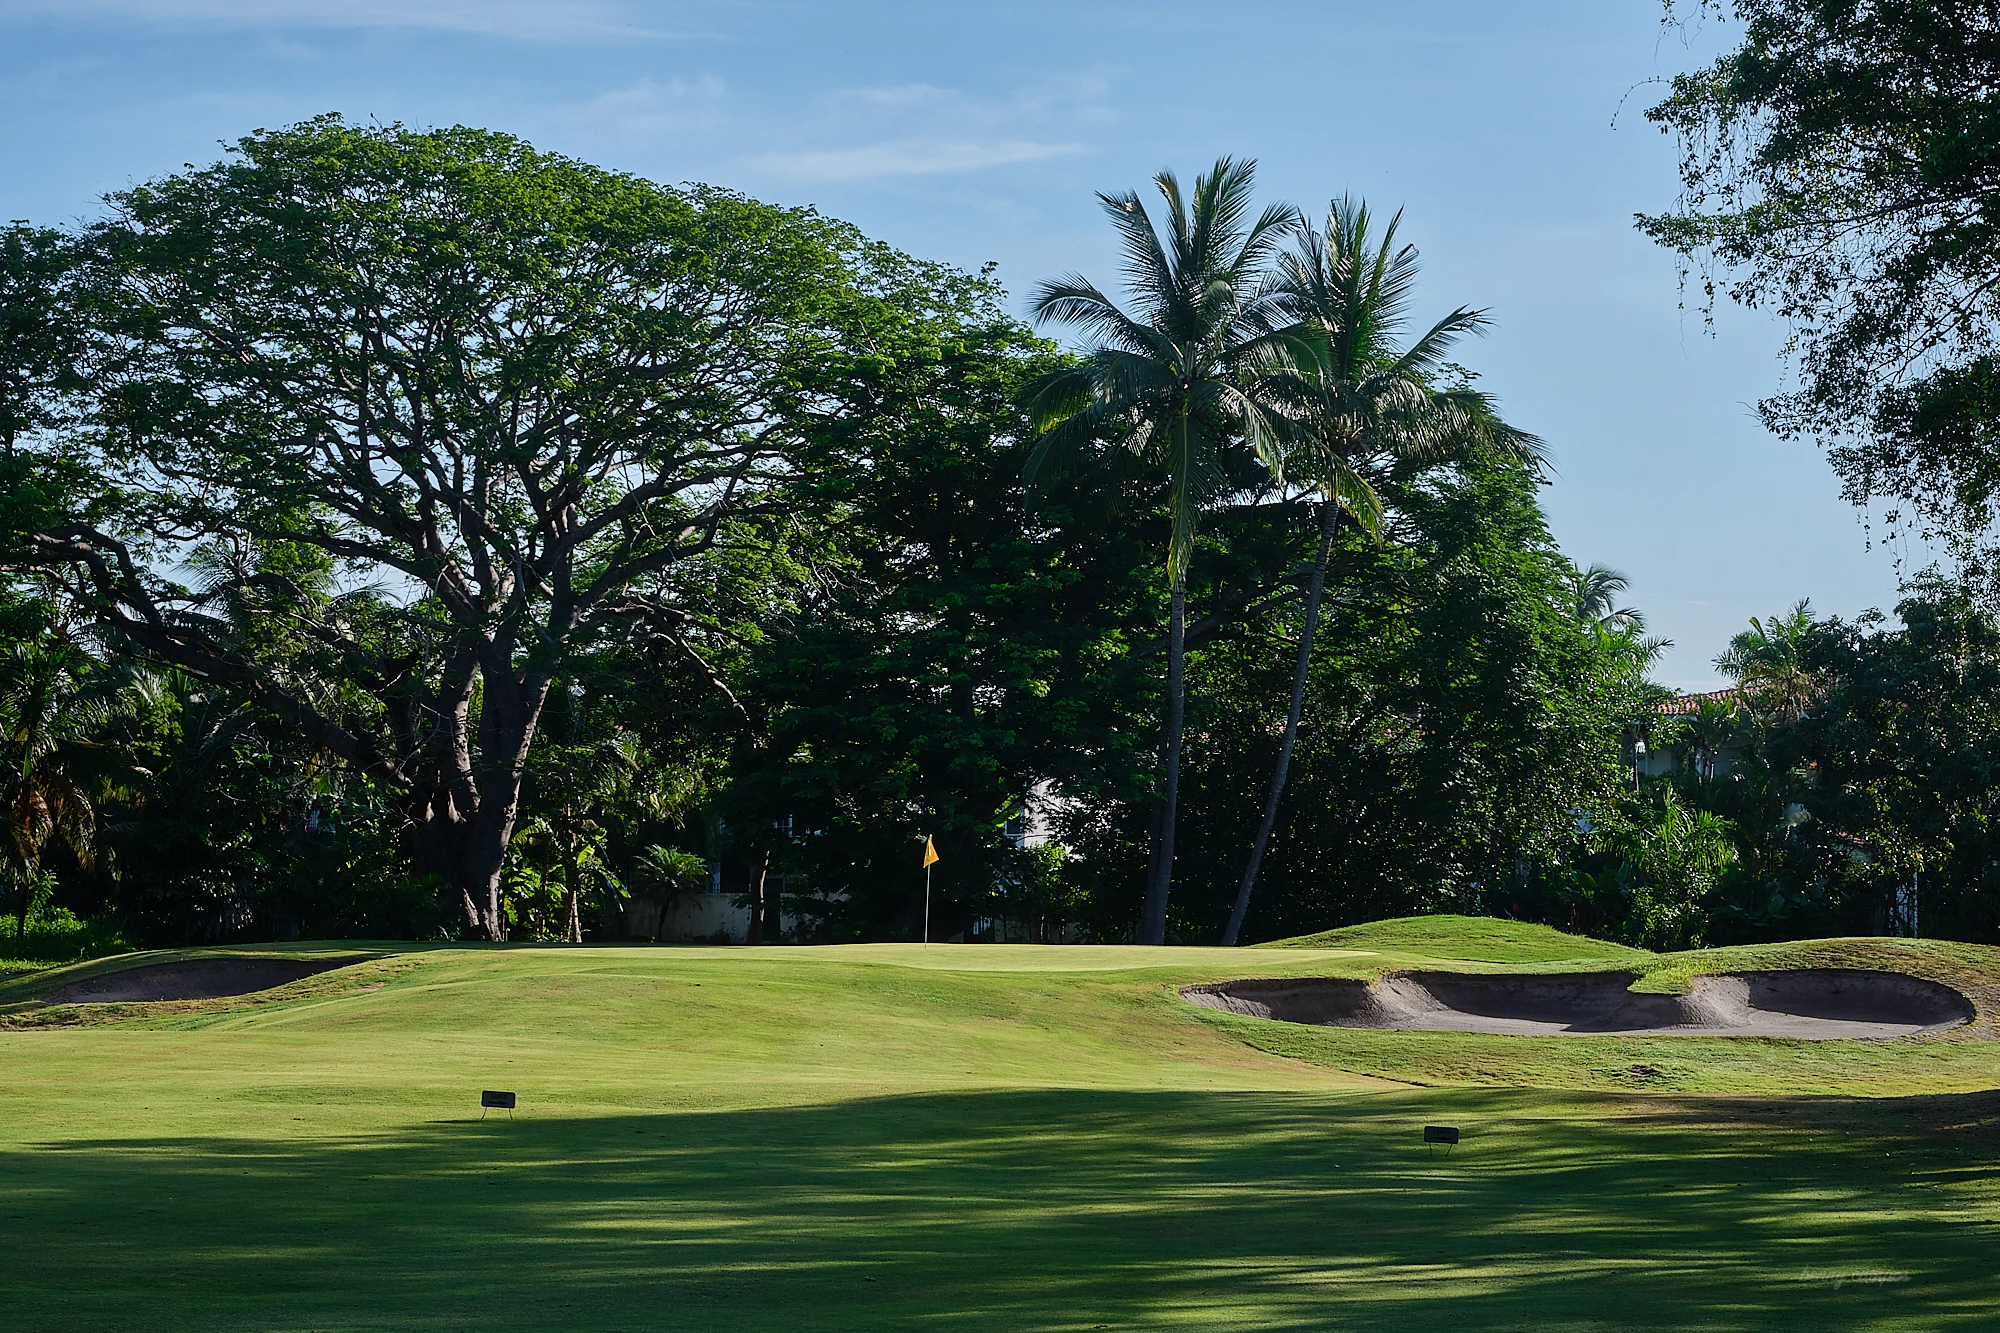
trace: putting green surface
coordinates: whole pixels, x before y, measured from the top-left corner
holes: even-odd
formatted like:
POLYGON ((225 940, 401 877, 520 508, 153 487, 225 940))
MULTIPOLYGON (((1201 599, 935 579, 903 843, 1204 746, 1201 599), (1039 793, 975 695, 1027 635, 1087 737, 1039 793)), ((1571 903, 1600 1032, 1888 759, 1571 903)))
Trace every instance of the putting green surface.
MULTIPOLYGON (((1436 922, 1303 948, 1238 951, 959 946, 796 949, 316 947, 381 957, 261 996, 198 1003, 41 1009, 26 998, 70 976, 151 961, 143 955, 0 985, 0 1327, 28 1330, 919 1329, 1973 1330, 2000 1325, 1990 1259, 1999 1236, 2000 1044, 1980 1035, 1894 1043, 1500 1037, 1297 1028, 1195 1009, 1174 993, 1191 982, 1264 975, 1359 975, 1404 966, 1621 966, 1667 985, 1706 963, 1436 922), (1421 1145, 1424 1123, 1458 1124, 1465 1141, 1448 1155, 1421 1145), (520 1111, 479 1117, 480 1088, 517 1091, 520 1111)), ((1763 967, 1885 958, 1977 986, 2000 975, 2000 951, 1876 941, 1823 943, 1760 956, 1763 967)))

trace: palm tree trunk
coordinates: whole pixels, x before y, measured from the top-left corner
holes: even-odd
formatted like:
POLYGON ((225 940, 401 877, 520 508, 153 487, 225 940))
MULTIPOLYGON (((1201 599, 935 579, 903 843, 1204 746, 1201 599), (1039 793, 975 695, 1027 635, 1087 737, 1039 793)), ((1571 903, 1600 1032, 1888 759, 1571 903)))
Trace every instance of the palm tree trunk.
POLYGON ((1185 577, 1176 580, 1172 593, 1169 645, 1168 696, 1163 797, 1157 844, 1151 870, 1139 943, 1157 945, 1165 943, 1165 925, 1173 865, 1185 707, 1185 577))
POLYGON ((1261 819, 1240 887, 1221 943, 1225 948, 1236 945, 1279 808, 1297 735, 1308 676, 1309 663, 1316 632, 1326 573, 1337 528, 1339 509, 1332 501, 1321 503, 1321 529, 1318 553, 1311 575, 1289 709, 1285 729, 1261 819))
POLYGON ((774 945, 783 943, 782 928, 781 886, 779 878, 770 876, 767 871, 762 881, 763 890, 762 907, 765 917, 763 934, 766 942, 774 945))
POLYGON ((767 881, 770 861, 770 852, 765 850, 758 868, 750 884, 750 909, 745 944, 754 946, 761 944, 763 936, 765 887, 767 881))
POLYGON ((567 917, 565 933, 566 941, 572 944, 582 944, 580 916, 579 870, 576 835, 571 832, 566 843, 565 886, 567 917))

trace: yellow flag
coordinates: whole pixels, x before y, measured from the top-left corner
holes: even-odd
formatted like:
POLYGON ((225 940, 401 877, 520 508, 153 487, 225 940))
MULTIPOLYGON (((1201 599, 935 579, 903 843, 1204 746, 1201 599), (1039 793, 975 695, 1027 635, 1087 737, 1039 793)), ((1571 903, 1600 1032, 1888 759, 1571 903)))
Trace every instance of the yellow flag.
POLYGON ((927 868, 941 859, 934 845, 933 839, 927 835, 922 864, 922 868, 927 868))

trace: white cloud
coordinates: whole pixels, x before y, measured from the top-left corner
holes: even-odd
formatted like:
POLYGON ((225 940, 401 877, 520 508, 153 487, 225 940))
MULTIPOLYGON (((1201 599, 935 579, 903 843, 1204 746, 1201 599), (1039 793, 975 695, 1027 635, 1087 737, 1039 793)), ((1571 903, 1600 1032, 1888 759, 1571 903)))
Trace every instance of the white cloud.
POLYGON ((524 128, 532 139, 588 157, 602 155, 626 159, 636 152, 644 159, 648 149, 664 143, 684 142, 698 132, 702 139, 732 138, 737 132, 728 112, 728 88, 720 77, 706 76, 693 78, 646 79, 599 94, 588 101, 542 108, 530 115, 524 128))
POLYGON ((587 157, 614 159, 676 180, 686 173, 748 186, 821 186, 883 179, 957 175, 1084 154, 1099 127, 1112 120, 1103 79, 1080 79, 989 96, 925 84, 847 88, 752 100, 739 88, 713 75, 640 80, 576 102, 540 108, 530 115, 530 137, 587 157))
POLYGON ((757 155, 749 159, 752 166, 777 175, 803 180, 842 181, 971 171, 989 167, 1074 155, 1086 151, 1083 144, 1012 140, 979 141, 973 140, 914 139, 843 148, 757 155))
POLYGON ((1024 88, 997 98, 922 83, 834 90, 817 98, 810 112, 776 138, 787 148, 748 154, 744 162, 753 171, 793 180, 847 182, 880 178, 970 172, 998 166, 1076 155, 1088 150, 1080 132, 1102 125, 1114 118, 1105 103, 1107 81, 1095 76, 1024 88))
POLYGON ((672 78, 663 82, 646 79, 628 87, 603 93, 566 114, 575 123, 593 125, 619 134, 634 135, 683 126, 693 120, 712 115, 721 105, 725 90, 723 81, 714 75, 693 79, 672 78))
POLYGON ((311 28, 332 29, 414 28, 547 41, 593 41, 680 35, 656 30, 640 22, 632 5, 622 0, 0 0, 0 18, 113 18, 165 26, 202 26, 265 29, 311 28))

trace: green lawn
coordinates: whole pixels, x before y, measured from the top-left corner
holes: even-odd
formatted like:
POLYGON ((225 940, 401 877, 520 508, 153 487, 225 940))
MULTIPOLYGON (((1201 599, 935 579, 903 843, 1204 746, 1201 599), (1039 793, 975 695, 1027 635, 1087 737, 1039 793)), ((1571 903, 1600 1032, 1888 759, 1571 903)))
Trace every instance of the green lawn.
MULTIPOLYGON (((0 1325, 25 1330, 923 1329, 1972 1330, 2000 1324, 1991 1271, 2000 1200, 1990 1167, 1999 1134, 2000 1044, 1975 1037, 1896 1043, 1687 1042, 1350 1032, 1258 1023, 1185 1005, 1177 985, 1249 975, 1364 973, 1411 965, 1612 966, 1673 980, 1702 965, 1485 923, 1425 922, 1292 948, 1243 951, 955 946, 803 949, 379 948, 381 959, 255 1000, 60 1011, 22 1003, 48 977, 0 979, 0 1325), (1421 1125, 1458 1123, 1466 1141, 1449 1156, 1422 1147, 1421 1125), (479 1119, 480 1087, 518 1090, 520 1113, 479 1119), (1659 1079, 1618 1072, 1656 1059, 1659 1079)), ((1761 963, 1894 957, 1936 973, 2000 979, 2000 950, 1836 941, 1755 956, 1761 963)))

